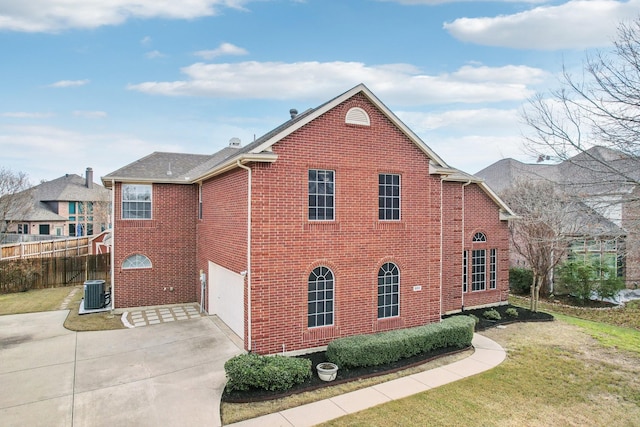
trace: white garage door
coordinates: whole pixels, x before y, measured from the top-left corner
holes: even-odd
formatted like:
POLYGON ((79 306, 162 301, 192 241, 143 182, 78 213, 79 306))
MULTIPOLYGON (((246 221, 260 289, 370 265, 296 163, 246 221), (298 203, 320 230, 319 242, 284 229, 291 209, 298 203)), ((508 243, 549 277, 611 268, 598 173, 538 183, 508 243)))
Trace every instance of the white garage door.
POLYGON ((212 262, 209 262, 209 278, 208 282, 209 290, 209 314, 215 314, 239 336, 244 338, 244 276, 234 272, 212 262))

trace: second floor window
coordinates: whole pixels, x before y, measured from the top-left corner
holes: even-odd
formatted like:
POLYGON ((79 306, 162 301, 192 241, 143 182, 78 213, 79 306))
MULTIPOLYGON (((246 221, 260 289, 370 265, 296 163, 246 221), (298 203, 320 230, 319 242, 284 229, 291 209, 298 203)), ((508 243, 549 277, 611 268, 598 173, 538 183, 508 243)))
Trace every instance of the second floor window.
POLYGON ((400 175, 394 174, 379 174, 379 220, 400 220, 400 175))
POLYGON ((132 184, 123 184, 122 189, 122 219, 151 219, 152 205, 152 185, 132 184))
POLYGON ((308 220, 334 220, 335 214, 335 204, 334 171, 324 170, 310 169, 308 173, 308 220))

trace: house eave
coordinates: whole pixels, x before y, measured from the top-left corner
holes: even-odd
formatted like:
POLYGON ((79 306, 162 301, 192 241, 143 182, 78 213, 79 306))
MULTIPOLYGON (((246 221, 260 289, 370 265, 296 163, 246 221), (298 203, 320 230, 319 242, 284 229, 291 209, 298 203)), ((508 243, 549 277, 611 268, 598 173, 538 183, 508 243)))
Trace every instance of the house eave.
POLYGON ((196 183, 201 183, 206 180, 234 169, 238 167, 238 164, 244 165, 250 163, 273 163, 278 159, 278 155, 272 152, 265 152, 255 153, 251 152, 249 153, 245 153, 238 156, 233 156, 206 173, 196 178, 191 182, 196 183))

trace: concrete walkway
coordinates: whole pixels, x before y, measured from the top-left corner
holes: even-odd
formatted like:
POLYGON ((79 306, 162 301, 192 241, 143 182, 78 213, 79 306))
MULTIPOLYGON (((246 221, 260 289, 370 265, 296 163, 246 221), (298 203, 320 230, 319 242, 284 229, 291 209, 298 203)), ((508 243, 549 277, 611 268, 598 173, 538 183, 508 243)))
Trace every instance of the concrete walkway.
POLYGON ((476 350, 471 356, 451 364, 408 376, 327 399, 229 425, 236 427, 301 427, 312 426, 346 415, 397 399, 402 398, 462 379, 488 370, 500 364, 506 357, 506 352, 501 346, 490 339, 475 333, 472 344, 476 350))

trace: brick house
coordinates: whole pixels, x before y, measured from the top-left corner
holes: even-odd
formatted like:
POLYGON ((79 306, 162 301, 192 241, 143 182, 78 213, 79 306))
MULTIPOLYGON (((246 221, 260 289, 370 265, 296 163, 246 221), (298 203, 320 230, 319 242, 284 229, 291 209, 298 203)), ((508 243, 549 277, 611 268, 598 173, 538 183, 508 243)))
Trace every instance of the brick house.
POLYGON ((29 189, 11 196, 13 201, 14 208, 9 208, 4 216, 5 224, 8 235, 6 241, 29 241, 29 237, 36 236, 50 238, 74 237, 98 234, 109 228, 111 191, 98 184, 93 182, 93 168, 86 168, 85 178, 75 174, 68 174, 52 180, 43 182, 29 189))
MULTIPOLYGON (((565 234, 569 241, 568 256, 605 265, 625 280, 628 288, 637 288, 640 282, 640 210, 637 184, 640 180, 639 158, 603 146, 594 146, 583 152, 556 164, 537 163, 533 164, 523 163, 513 159, 502 159, 476 173, 495 191, 501 195, 522 180, 549 183, 570 200, 573 220, 565 234)), ((511 256, 511 265, 528 267, 527 263, 513 250, 511 256)))
POLYGON ((301 113, 291 110, 291 120, 242 148, 236 138, 226 148, 213 155, 154 153, 103 177, 103 184, 114 189, 113 280, 114 308, 198 301, 209 314, 216 314, 243 339, 246 349, 265 354, 319 347, 338 337, 416 326, 439 321, 442 315, 472 307, 507 304, 508 290, 509 208, 479 179, 450 167, 408 128, 365 85, 359 85, 318 107, 301 113))

